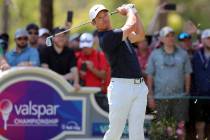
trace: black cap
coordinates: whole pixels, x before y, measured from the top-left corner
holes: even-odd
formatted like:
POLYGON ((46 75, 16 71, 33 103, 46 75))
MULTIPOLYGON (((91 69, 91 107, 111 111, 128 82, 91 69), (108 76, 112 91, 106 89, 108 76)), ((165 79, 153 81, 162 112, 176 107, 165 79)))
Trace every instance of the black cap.
POLYGON ((55 27, 52 31, 53 36, 54 35, 61 32, 65 31, 67 29, 60 27, 55 27))
POLYGON ((32 29, 33 29, 38 31, 39 30, 39 26, 33 23, 28 24, 26 27, 27 32, 28 31, 32 29))
POLYGON ((0 34, 0 39, 2 39, 7 42, 9 41, 9 35, 7 33, 4 33, 0 34))

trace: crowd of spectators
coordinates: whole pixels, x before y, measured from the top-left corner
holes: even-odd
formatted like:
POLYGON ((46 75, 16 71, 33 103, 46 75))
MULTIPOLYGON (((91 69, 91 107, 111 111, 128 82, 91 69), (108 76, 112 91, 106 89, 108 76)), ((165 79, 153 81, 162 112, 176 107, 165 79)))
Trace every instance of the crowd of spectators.
MULTIPOLYGON (((157 119, 172 117, 176 119, 178 123, 188 122, 191 126, 183 128, 183 133, 179 135, 179 139, 193 139, 204 140, 204 138, 209 138, 210 130, 208 126, 210 123, 210 101, 206 98, 210 97, 210 28, 199 32, 198 29, 194 29, 194 32, 183 31, 177 34, 172 27, 166 26, 155 32, 153 30, 157 19, 161 13, 166 12, 159 7, 151 22, 147 31, 148 35, 145 40, 136 44, 136 54, 145 80, 149 88, 148 101, 148 107, 152 110, 157 110, 157 119), (190 132, 190 136, 184 132, 190 132)), ((111 72, 110 67, 103 52, 100 49, 96 30, 92 33, 72 34, 65 33, 54 37, 52 46, 45 46, 45 40, 49 35, 58 33, 65 30, 65 28, 56 27, 51 32, 45 28, 41 28, 32 22, 25 27, 16 30, 14 37, 15 47, 9 46, 9 37, 7 33, 0 34, 0 71, 4 71, 16 67, 42 67, 56 72, 69 82, 78 91, 81 86, 100 87, 102 91, 97 95, 105 95, 107 87, 109 83, 111 72)), ((104 96, 98 96, 98 102, 105 102, 99 98, 104 96)))

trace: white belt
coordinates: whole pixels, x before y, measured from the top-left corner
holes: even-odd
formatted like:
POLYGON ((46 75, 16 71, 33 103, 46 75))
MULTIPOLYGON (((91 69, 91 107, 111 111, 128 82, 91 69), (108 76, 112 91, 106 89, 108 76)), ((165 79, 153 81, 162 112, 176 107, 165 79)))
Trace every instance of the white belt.
POLYGON ((144 82, 144 81, 143 77, 139 78, 135 78, 131 79, 125 78, 111 78, 111 82, 112 81, 125 82, 133 84, 140 84, 144 82))

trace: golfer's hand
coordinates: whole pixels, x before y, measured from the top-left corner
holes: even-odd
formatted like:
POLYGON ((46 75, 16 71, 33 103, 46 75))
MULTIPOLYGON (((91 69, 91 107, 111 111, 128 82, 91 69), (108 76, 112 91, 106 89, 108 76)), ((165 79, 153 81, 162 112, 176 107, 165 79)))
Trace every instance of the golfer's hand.
POLYGON ((126 16, 128 12, 128 8, 126 7, 124 6, 126 5, 123 5, 117 8, 118 13, 124 16, 126 16))
POLYGON ((137 13, 137 11, 134 4, 125 4, 127 5, 123 5, 128 9, 126 10, 130 10, 134 13, 137 13))
POLYGON ((128 12, 128 11, 132 11, 133 13, 137 13, 137 11, 134 4, 125 4, 123 5, 118 8, 117 9, 118 13, 119 13, 124 16, 126 16, 128 12))

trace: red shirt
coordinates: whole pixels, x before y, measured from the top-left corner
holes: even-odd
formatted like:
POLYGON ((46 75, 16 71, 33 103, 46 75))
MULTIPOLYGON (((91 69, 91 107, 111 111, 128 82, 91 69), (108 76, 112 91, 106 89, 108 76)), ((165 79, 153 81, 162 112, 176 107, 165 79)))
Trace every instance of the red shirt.
POLYGON ((105 81, 101 81, 103 80, 99 78, 94 75, 91 71, 87 69, 86 74, 85 76, 81 77, 80 78, 84 81, 85 85, 86 86, 91 86, 89 87, 94 86, 103 87, 101 86, 105 84, 106 86, 107 87, 110 80, 110 67, 107 61, 103 52, 100 52, 94 49, 90 55, 86 55, 81 51, 79 55, 78 54, 77 66, 80 72, 81 68, 81 67, 85 60, 86 62, 87 60, 93 62, 94 68, 96 68, 98 70, 103 70, 107 72, 107 77, 105 81))

